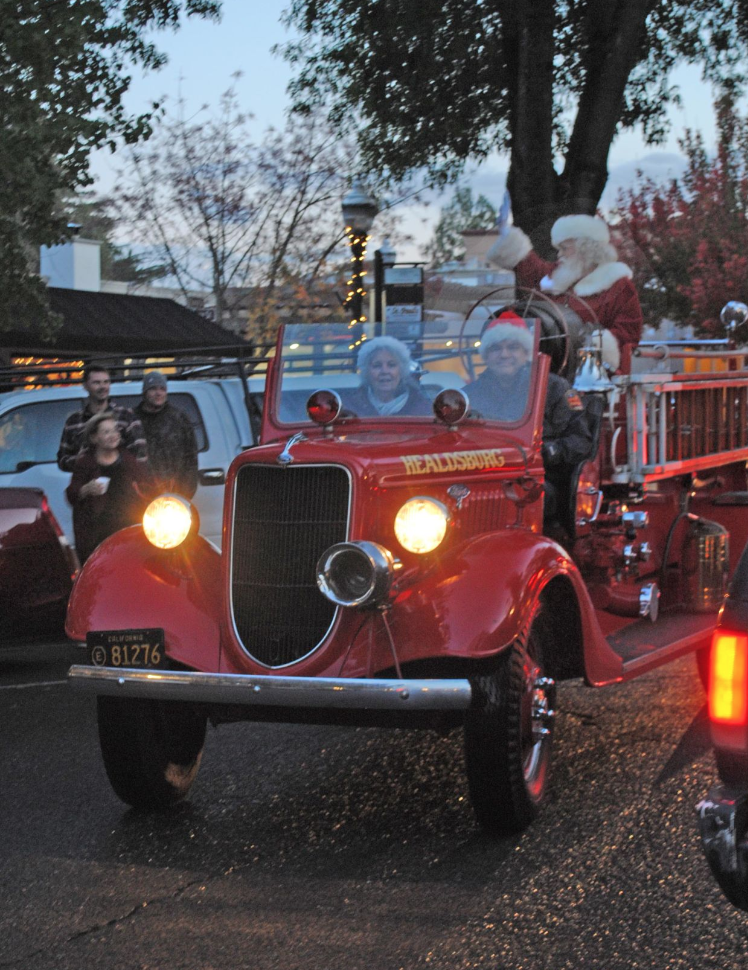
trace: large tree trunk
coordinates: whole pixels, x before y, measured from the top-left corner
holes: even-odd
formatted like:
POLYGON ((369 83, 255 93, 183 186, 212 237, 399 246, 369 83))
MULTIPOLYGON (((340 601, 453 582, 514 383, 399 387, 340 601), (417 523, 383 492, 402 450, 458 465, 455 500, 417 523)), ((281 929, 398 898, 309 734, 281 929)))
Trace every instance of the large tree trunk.
POLYGON ((512 199, 514 222, 535 237, 537 228, 541 229, 537 242, 542 246, 542 228, 548 219, 553 220, 556 173, 553 166, 552 145, 555 1, 551 0, 507 0, 501 7, 504 41, 509 74, 514 79, 515 89, 511 98, 512 115, 510 119, 511 153, 507 185, 512 199))
POLYGON ((514 222, 530 234, 538 251, 550 255, 550 228, 558 216, 571 213, 594 214, 608 178, 607 162, 610 145, 616 131, 629 74, 637 62, 645 24, 654 0, 592 0, 588 7, 585 79, 562 173, 555 172, 552 159, 553 105, 549 103, 553 70, 553 0, 509 0, 502 8, 505 43, 516 50, 516 116, 512 120, 512 144, 508 186, 512 197, 514 222))
POLYGON ((564 170, 558 180, 557 198, 564 211, 594 213, 608 178, 607 159, 621 114, 626 86, 631 72, 638 60, 647 16, 653 4, 651 0, 594 0, 589 9, 589 56, 585 69, 586 77, 568 149, 564 170))

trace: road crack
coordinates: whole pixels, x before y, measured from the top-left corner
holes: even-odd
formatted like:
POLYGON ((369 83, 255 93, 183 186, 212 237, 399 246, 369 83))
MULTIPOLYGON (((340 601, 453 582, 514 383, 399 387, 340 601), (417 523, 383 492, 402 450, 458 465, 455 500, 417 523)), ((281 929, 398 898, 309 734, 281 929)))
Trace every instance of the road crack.
POLYGON ((71 935, 64 939, 8 961, 0 961, 0 970, 10 970, 15 967, 24 967, 29 960, 39 957, 52 950, 69 945, 94 934, 105 931, 132 920, 140 913, 149 907, 166 901, 177 900, 185 893, 197 885, 205 885, 209 882, 220 878, 235 871, 236 867, 233 867, 226 872, 218 875, 198 878, 190 881, 172 892, 146 900, 134 906, 127 912, 104 922, 94 924, 71 935))

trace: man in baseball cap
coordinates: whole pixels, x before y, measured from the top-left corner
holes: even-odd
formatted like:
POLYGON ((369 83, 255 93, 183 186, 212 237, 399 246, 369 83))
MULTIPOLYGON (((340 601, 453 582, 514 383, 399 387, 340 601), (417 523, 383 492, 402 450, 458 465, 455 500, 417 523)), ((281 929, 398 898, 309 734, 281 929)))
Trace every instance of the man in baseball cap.
POLYGON ((149 465, 156 487, 156 493, 173 492, 188 498, 193 496, 197 487, 197 446, 194 430, 186 414, 168 402, 167 378, 158 370, 148 372, 144 377, 142 386, 143 398, 136 408, 136 413, 143 427, 148 447, 149 465))
POLYGON ((642 313, 637 293, 632 281, 632 270, 618 259, 616 249, 611 245, 609 227, 600 217, 583 214, 564 216, 555 221, 551 231, 551 242, 558 252, 558 261, 554 264, 545 261, 535 252, 528 236, 516 226, 505 226, 486 256, 491 263, 514 270, 517 284, 522 287, 539 290, 554 299, 568 304, 582 320, 602 327, 603 358, 613 371, 629 372, 631 351, 640 340, 642 328, 642 313))

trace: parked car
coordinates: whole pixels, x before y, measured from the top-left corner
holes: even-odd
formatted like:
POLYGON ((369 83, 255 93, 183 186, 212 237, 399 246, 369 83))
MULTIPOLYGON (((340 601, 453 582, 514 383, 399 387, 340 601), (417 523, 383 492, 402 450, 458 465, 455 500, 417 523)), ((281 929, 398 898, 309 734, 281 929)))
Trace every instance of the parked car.
POLYGON ((557 482, 557 521, 546 531, 542 443, 547 376, 554 355, 560 368, 578 361, 564 350, 566 322, 547 336, 538 313, 516 302, 535 338, 510 417, 485 417, 470 408, 471 380, 483 367, 472 340, 428 354, 414 347, 427 382, 444 383, 429 413, 370 412, 329 387, 335 369, 351 374, 357 346, 347 325, 287 327, 267 378, 261 443, 233 460, 226 486, 222 554, 200 539, 188 503, 156 498, 143 522, 106 540, 83 568, 68 610, 67 634, 89 645, 89 662, 70 669, 72 685, 97 694, 99 736, 104 762, 115 792, 129 805, 166 805, 185 797, 198 771, 207 723, 253 720, 463 729, 467 788, 479 823, 492 832, 517 831, 537 817, 550 789, 557 681, 580 676, 593 689, 626 681, 691 652, 704 661, 732 572, 747 540, 748 372, 735 354, 736 370, 678 375, 653 373, 607 379, 594 346, 584 347, 576 386, 593 441, 590 455, 557 482), (318 388, 303 402, 290 379, 304 356, 318 388))
POLYGON ((22 632, 55 623, 61 634, 68 600, 79 563, 42 491, 34 488, 0 487, 0 632, 22 632))

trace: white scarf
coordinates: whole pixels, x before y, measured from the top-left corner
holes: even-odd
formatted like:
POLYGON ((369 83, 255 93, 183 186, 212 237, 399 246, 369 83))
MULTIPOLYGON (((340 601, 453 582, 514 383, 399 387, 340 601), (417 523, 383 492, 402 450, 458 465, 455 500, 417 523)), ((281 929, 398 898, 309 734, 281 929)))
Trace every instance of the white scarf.
POLYGON ((405 406, 408 398, 408 390, 406 389, 403 393, 389 401, 381 401, 373 394, 371 388, 367 386, 368 399, 379 415, 389 415, 397 413, 405 406))

